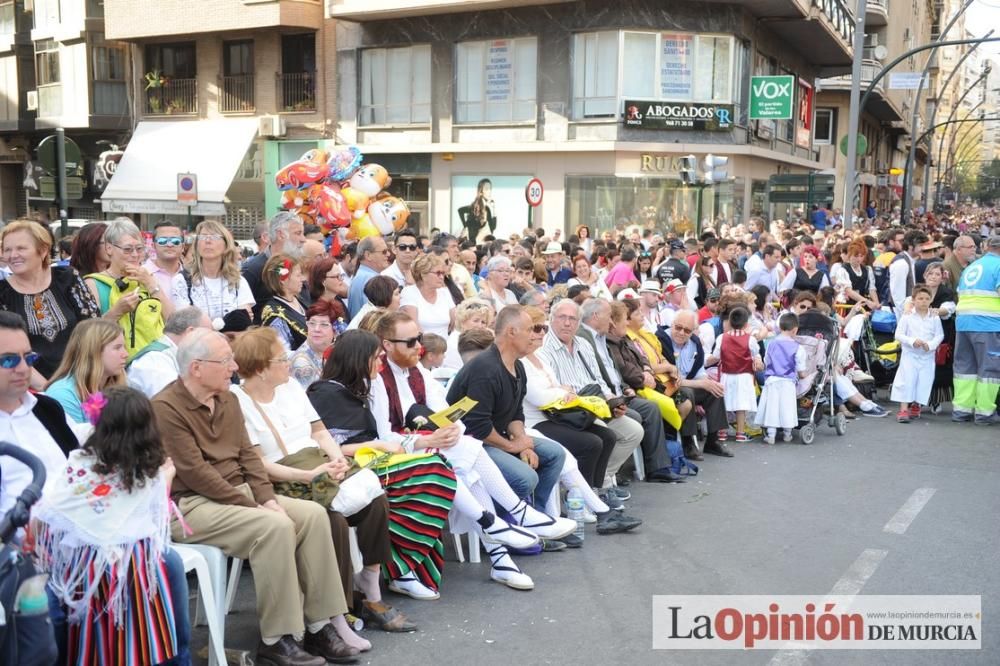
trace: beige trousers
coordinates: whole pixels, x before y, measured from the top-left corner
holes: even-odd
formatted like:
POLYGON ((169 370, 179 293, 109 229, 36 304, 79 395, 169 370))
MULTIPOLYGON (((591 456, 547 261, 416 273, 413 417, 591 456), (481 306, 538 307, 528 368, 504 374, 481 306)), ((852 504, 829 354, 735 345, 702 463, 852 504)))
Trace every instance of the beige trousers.
MULTIPOLYGON (((186 537, 176 518, 171 525, 174 542, 204 544, 218 547, 227 555, 249 560, 253 572, 261 637, 273 637, 303 633, 306 622, 315 622, 345 613, 347 608, 341 584, 326 509, 314 502, 277 496, 277 501, 287 513, 287 517, 268 509, 219 504, 201 496, 181 498, 178 506, 193 533, 186 537)), ((249 496, 249 487, 244 484, 238 488, 249 496)))

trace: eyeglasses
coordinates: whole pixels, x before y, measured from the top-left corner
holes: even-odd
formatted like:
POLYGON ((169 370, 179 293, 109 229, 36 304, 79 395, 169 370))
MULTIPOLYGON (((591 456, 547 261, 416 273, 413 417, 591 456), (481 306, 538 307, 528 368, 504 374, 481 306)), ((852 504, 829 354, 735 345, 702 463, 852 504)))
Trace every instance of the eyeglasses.
POLYGON ((707 300, 710 303, 716 303, 720 302, 720 299, 718 298, 712 298, 707 300))
POLYGON ((396 248, 401 251, 414 251, 418 248, 417 244, 396 244, 396 248))
POLYGON ((675 324, 671 327, 675 331, 686 334, 692 334, 695 330, 679 325, 675 324))
POLYGON ((578 321, 580 317, 573 315, 558 315, 554 317, 555 320, 571 322, 578 321))
POLYGON ((145 246, 141 245, 126 246, 122 246, 112 243, 110 244, 117 248, 127 255, 137 255, 143 253, 145 250, 145 246))
POLYGON ((443 278, 449 274, 445 271, 439 271, 431 271, 431 274, 437 275, 443 278))
POLYGON ((269 363, 273 364, 276 363, 285 363, 285 364, 289 363, 289 359, 287 357, 281 356, 283 357, 280 357, 269 359, 269 363))
POLYGON ((323 329, 327 329, 332 328, 332 323, 318 320, 311 319, 307 321, 307 328, 323 329))
POLYGON ((197 237, 198 240, 216 241, 217 242, 223 240, 223 235, 219 234, 199 234, 197 237))
POLYGON ((345 275, 344 271, 339 273, 331 274, 327 273, 325 277, 331 279, 343 279, 345 275))
POLYGON ((222 359, 194 359, 200 362, 216 363, 218 364, 227 365, 231 364, 234 360, 234 355, 230 355, 222 359))
POLYGON ((547 324, 536 324, 531 327, 532 331, 537 334, 540 333, 544 334, 548 332, 549 328, 547 324))
POLYGON ((405 344, 407 348, 413 348, 418 344, 422 344, 422 333, 414 337, 405 339, 386 339, 390 342, 396 343, 405 344))
POLYGON ((0 368, 7 370, 11 370, 18 367, 23 359, 26 365, 30 367, 34 366, 40 357, 37 353, 30 351, 22 355, 18 353, 8 353, 0 354, 0 368))
POLYGON ((183 238, 175 236, 169 237, 158 237, 155 241, 157 245, 162 247, 170 245, 175 247, 180 246, 183 242, 183 238))

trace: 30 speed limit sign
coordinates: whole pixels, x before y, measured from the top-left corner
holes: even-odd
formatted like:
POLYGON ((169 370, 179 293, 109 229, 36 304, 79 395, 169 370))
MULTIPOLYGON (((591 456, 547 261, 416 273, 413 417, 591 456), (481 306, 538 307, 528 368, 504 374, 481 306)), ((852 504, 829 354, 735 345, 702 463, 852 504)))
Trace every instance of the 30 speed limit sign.
POLYGON ((528 204, 533 207, 536 207, 540 205, 542 201, 544 189, 541 181, 537 178, 533 178, 528 183, 525 190, 525 197, 528 204))

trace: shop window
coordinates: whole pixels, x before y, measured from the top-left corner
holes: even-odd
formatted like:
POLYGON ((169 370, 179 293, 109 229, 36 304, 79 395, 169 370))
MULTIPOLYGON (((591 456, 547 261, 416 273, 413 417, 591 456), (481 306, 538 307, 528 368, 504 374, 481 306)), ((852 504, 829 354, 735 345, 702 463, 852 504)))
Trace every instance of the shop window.
POLYGON ((460 123, 493 122, 517 122, 534 121, 536 117, 536 94, 537 40, 533 38, 501 39, 458 44, 456 50, 457 71, 456 92, 456 121, 460 123))
POLYGON ((632 99, 681 102, 730 103, 734 97, 734 37, 722 35, 700 35, 684 33, 623 31, 579 34, 574 37, 574 117, 579 118, 616 116, 620 109, 619 99, 632 99), (619 62, 621 71, 620 94, 618 90, 619 62))
POLYGON ((361 90, 360 125, 407 124, 426 124, 430 122, 431 64, 431 49, 427 44, 408 47, 385 49, 365 49, 361 55, 361 90))
POLYGON ((92 101, 94 115, 122 115, 128 113, 125 78, 125 64, 126 52, 124 47, 105 41, 100 33, 94 35, 92 50, 92 64, 93 92, 92 101))
POLYGON ((813 143, 816 145, 830 145, 835 143, 835 110, 831 108, 817 108, 815 112, 813 143))

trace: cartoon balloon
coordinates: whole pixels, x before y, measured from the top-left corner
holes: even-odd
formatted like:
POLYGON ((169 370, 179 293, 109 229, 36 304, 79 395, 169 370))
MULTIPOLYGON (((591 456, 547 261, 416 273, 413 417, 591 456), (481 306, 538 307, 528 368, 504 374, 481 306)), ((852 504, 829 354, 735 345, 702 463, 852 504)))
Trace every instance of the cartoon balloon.
POLYGON ((346 180, 357 170, 363 158, 361 152, 355 147, 352 146, 333 153, 329 157, 328 162, 330 170, 329 179, 338 182, 346 180))
POLYGON ((314 185, 309 192, 310 210, 315 217, 317 223, 327 232, 334 228, 348 226, 352 218, 351 213, 344 198, 341 194, 338 186, 332 184, 314 185))
POLYGON ((387 171, 384 167, 378 164, 363 164, 350 178, 349 183, 351 188, 361 191, 369 197, 374 198, 383 190, 391 184, 392 180, 387 171))
MULTIPOLYGON (((283 191, 306 188, 323 181, 329 176, 329 166, 325 161, 320 162, 301 159, 286 166, 276 174, 275 181, 279 190, 283 191)), ((321 152, 324 160, 326 155, 322 150, 317 152, 321 152)), ((308 151, 307 156, 315 151, 308 151)))
POLYGON ((384 193, 370 204, 367 210, 369 218, 381 234, 388 235, 403 229, 410 213, 408 206, 402 199, 384 193))
POLYGON ((347 236, 347 240, 360 240, 367 237, 382 235, 373 222, 371 218, 366 211, 362 216, 353 218, 350 225, 347 236))

